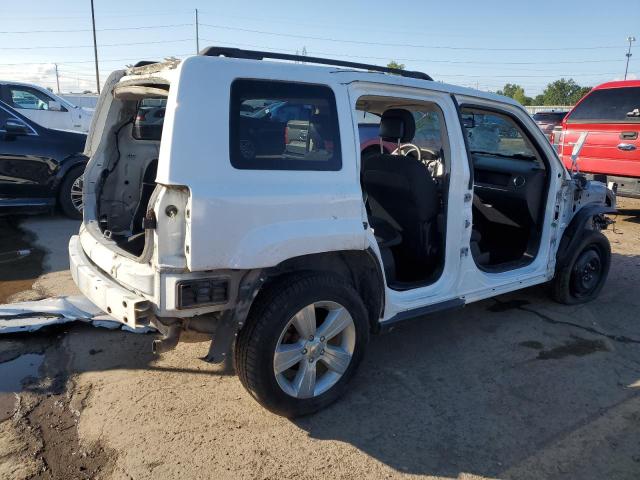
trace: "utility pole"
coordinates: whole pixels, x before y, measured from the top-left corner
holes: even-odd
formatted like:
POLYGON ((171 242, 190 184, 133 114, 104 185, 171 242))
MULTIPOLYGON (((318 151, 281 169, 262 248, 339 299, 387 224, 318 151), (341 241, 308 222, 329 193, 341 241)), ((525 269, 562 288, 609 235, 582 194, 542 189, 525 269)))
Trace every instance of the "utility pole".
POLYGON ((59 77, 58 67, 57 63, 54 64, 55 68, 55 71, 57 87, 57 93, 60 94, 60 90, 59 77))
POLYGON ((632 56, 631 52, 631 48, 632 42, 636 42, 636 38, 633 36, 629 36, 628 35, 627 40, 629 43, 628 51, 626 54, 627 59, 626 61, 626 65, 624 79, 625 81, 627 78, 628 69, 630 57, 632 56))
POLYGON ((195 23, 196 43, 196 54, 198 54, 200 50, 199 45, 199 25, 198 14, 198 10, 196 7, 195 12, 195 23))
POLYGON ((100 82, 99 75, 98 58, 97 47, 96 34, 95 23, 94 6, 94 2, 95 1, 91 0, 91 5, 92 27, 93 33, 94 51, 95 65, 96 83, 97 93, 100 94, 100 82))

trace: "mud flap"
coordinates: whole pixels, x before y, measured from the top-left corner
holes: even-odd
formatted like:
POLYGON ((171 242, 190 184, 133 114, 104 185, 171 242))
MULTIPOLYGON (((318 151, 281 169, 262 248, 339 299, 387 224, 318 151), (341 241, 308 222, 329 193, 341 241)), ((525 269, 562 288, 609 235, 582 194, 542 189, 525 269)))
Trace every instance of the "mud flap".
POLYGON ((231 355, 234 341, 239 330, 243 327, 251 306, 260 289, 265 279, 262 270, 251 270, 244 276, 239 285, 237 302, 234 309, 225 311, 218 322, 216 330, 207 355, 202 359, 210 363, 219 364, 225 362, 230 369, 231 355))

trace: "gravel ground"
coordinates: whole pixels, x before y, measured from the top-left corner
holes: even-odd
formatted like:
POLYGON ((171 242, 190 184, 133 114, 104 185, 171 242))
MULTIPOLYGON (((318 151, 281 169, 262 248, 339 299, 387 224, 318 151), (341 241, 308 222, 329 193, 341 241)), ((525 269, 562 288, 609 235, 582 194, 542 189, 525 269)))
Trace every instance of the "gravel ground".
MULTIPOLYGON (((158 358, 151 356, 150 345, 153 335, 136 335, 75 325, 36 334, 0 338, 0 478, 95 478, 124 479, 189 478, 409 478, 515 478, 640 479, 640 324, 640 200, 620 199, 621 214, 614 230, 607 231, 614 253, 609 280, 597 301, 576 307, 559 306, 548 299, 544 285, 467 306, 460 311, 436 315, 405 324, 387 335, 373 337, 365 360, 345 399, 313 417, 292 421, 272 415, 253 401, 230 370, 201 362, 209 344, 196 341, 180 343, 177 349, 158 358), (21 389, 9 384, 1 369, 26 358, 21 389)), ((46 217, 23 220, 21 240, 45 254, 42 275, 31 290, 10 297, 17 299, 76 293, 66 265, 66 239, 78 225, 59 218, 46 217)))

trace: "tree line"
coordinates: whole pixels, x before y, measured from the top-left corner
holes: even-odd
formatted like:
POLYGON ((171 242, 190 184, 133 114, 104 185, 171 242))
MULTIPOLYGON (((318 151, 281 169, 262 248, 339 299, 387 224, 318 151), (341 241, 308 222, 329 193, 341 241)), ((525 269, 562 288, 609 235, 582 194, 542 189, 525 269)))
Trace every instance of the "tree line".
POLYGON ((527 96, 523 87, 519 85, 508 83, 500 90, 495 93, 507 96, 514 99, 523 105, 568 105, 573 105, 593 88, 586 86, 581 86, 572 79, 566 79, 562 78, 548 84, 542 93, 534 97, 527 96))
MULTIPOLYGON (((568 79, 562 78, 548 84, 542 93, 534 97, 527 96, 523 87, 517 84, 508 83, 500 90, 495 93, 513 98, 524 106, 533 105, 547 106, 558 105, 573 105, 592 89, 592 87, 579 85, 571 78, 568 79)), ((386 66, 390 68, 404 69, 405 65, 392 60, 386 66)))

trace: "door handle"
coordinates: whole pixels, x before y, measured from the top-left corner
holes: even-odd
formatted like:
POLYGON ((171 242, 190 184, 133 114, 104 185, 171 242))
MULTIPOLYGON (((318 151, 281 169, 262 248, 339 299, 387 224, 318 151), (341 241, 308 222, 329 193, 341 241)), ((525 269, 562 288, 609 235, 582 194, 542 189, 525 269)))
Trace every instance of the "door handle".
POLYGON ((621 143, 617 145, 617 147, 619 150, 628 151, 632 151, 636 150, 636 146, 632 144, 625 143, 621 143))
POLYGON ((638 137, 638 132, 636 131, 629 131, 625 132, 622 132, 619 137, 622 140, 636 140, 638 137))

